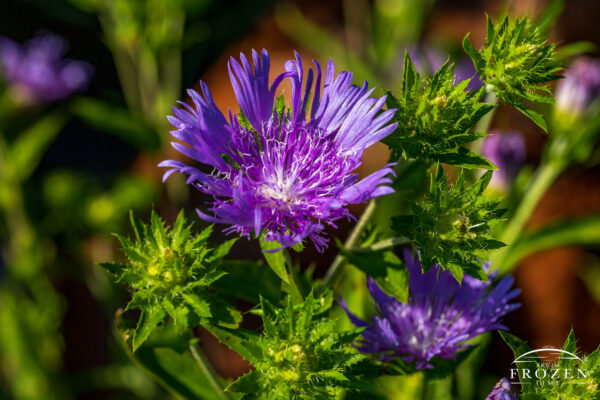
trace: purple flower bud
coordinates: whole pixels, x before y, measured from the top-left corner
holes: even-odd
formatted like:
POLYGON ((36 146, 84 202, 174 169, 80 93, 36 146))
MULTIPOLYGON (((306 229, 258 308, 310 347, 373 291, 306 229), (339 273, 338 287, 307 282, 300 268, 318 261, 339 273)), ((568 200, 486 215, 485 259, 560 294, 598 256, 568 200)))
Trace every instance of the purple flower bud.
POLYGON ((349 72, 334 73, 334 64, 330 60, 323 77, 320 65, 315 61, 316 75, 310 68, 305 80, 303 65, 299 55, 284 64, 287 72, 278 75, 269 86, 269 56, 265 49, 261 54, 252 51, 253 69, 245 54, 240 54, 241 63, 231 57, 228 64, 231 83, 246 122, 229 112, 229 122, 216 106, 206 84, 201 81, 202 94, 189 90, 195 109, 184 103, 167 118, 175 128, 170 134, 180 142, 173 142, 174 149, 195 160, 212 167, 214 172, 208 174, 178 161, 165 160, 158 166, 170 168, 164 175, 165 179, 175 171, 189 175, 188 182, 202 192, 214 196, 208 213, 198 210, 199 216, 206 221, 230 225, 225 232, 236 232, 243 236, 264 234, 267 241, 278 241, 286 248, 309 238, 321 252, 329 242, 323 232, 325 224, 335 227, 335 220, 352 217, 346 206, 367 201, 372 198, 393 192, 390 176, 393 172, 390 165, 360 180, 355 172, 361 163, 363 150, 394 132, 397 123, 388 124, 396 110, 381 111, 386 98, 372 98, 366 82, 360 87, 352 84, 353 73, 349 72), (274 108, 275 91, 284 79, 289 79, 292 87, 292 110, 279 116, 274 108))
MULTIPOLYGON (((341 305, 346 311, 350 319, 356 326, 365 328, 357 348, 361 352, 374 354, 382 361, 389 361, 399 356, 406 362, 416 362, 416 369, 434 368, 431 362, 435 356, 448 359, 455 358, 457 351, 469 346, 463 342, 485 332, 500 329, 506 329, 500 322, 501 317, 521 306, 510 302, 521 292, 517 289, 511 289, 514 281, 510 275, 503 278, 492 289, 489 282, 482 282, 467 275, 459 284, 449 271, 435 265, 423 274, 418 255, 414 257, 409 250, 405 250, 404 260, 409 272, 409 303, 402 303, 382 291, 372 278, 368 278, 368 288, 379 310, 379 315, 374 316, 370 323, 361 320, 349 311, 345 302, 341 299, 341 305)), ((490 274, 490 280, 494 278, 495 274, 490 274)))
POLYGON ((482 149, 482 154, 497 166, 498 170, 494 171, 491 185, 503 188, 510 184, 515 179, 525 160, 526 156, 526 152, 525 143, 522 136, 518 133, 513 131, 492 131, 489 136, 484 138, 482 149))
POLYGON ((507 378, 502 378, 494 387, 492 391, 484 400, 517 400, 517 395, 511 392, 511 387, 510 383, 507 378))
POLYGON ((61 100, 85 88, 91 76, 92 68, 88 63, 63 58, 68 46, 67 42, 59 36, 48 33, 43 33, 21 45, 8 38, 0 37, 0 63, 2 67, 2 76, 14 92, 29 103, 50 102, 61 100))
POLYGON ((594 99, 596 99, 600 93, 600 60, 584 56, 576 59, 568 69, 564 72, 564 78, 558 82, 555 93, 556 103, 557 109, 564 113, 575 115, 579 115, 583 113, 594 99))

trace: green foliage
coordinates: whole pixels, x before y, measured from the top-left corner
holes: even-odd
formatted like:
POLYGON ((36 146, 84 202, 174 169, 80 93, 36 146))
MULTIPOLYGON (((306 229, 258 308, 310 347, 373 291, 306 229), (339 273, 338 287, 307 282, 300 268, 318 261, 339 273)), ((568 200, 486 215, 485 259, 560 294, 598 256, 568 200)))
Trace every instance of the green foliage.
POLYGON ((502 265, 495 265, 503 271, 508 271, 527 255, 547 249, 565 246, 574 245, 584 246, 592 248, 596 248, 600 247, 600 215, 593 215, 588 217, 573 219, 569 219, 550 224, 533 232, 521 234, 517 242, 507 248, 501 264, 502 265))
POLYGON ((116 275, 117 281, 128 285, 133 291, 132 298, 126 309, 140 309, 141 313, 137 326, 134 331, 132 346, 134 351, 147 339, 155 328, 168 316, 170 321, 182 330, 200 324, 219 324, 236 328, 242 316, 238 312, 210 290, 209 286, 226 273, 219 268, 219 262, 229 251, 235 240, 228 241, 214 248, 207 246, 212 227, 205 228, 199 235, 193 235, 191 231, 192 226, 187 224, 182 212, 178 216, 170 232, 156 213, 152 212, 151 225, 144 225, 132 215, 132 223, 135 234, 134 240, 117 235, 127 260, 126 264, 106 263, 100 265, 116 275))
POLYGON ((485 44, 481 49, 477 50, 470 41, 468 33, 463 42, 463 46, 468 55, 472 58, 475 68, 487 85, 491 86, 499 99, 515 107, 546 131, 546 125, 541 115, 525 107, 524 101, 550 103, 554 101, 549 88, 543 84, 560 78, 556 73, 562 70, 555 57, 555 50, 556 44, 548 44, 542 28, 533 24, 526 18, 518 18, 512 19, 506 16, 494 25, 488 16, 487 21, 487 32, 485 44))
POLYGON ((412 214, 392 218, 392 228, 400 234, 414 240, 416 246, 420 251, 421 261, 424 268, 429 268, 435 263, 449 270, 460 283, 465 273, 481 280, 487 280, 487 276, 482 266, 482 262, 488 259, 488 251, 505 245, 491 237, 492 227, 499 221, 505 210, 497 208, 501 200, 489 200, 483 193, 491 178, 492 171, 487 172, 471 186, 466 185, 464 173, 460 174, 454 185, 448 185, 443 169, 439 166, 436 175, 431 177, 430 191, 423 200, 412 205, 412 214))
POLYGON ((258 338, 245 339, 238 343, 237 347, 242 347, 241 353, 254 365, 255 370, 245 375, 229 386, 227 390, 243 393, 242 399, 331 399, 341 395, 347 390, 360 390, 366 386, 360 380, 360 374, 350 370, 364 360, 363 355, 357 353, 349 344, 359 335, 359 330, 336 333, 336 321, 328 318, 328 312, 332 304, 332 296, 330 292, 324 297, 315 299, 311 292, 302 304, 296 305, 289 299, 286 308, 276 308, 266 300, 261 300, 261 307, 258 313, 262 316, 264 331, 258 338))
MULTIPOLYGON (((570 399, 591 400, 600 400, 600 388, 598 384, 598 378, 600 374, 600 348, 588 355, 578 355, 574 332, 572 330, 561 349, 577 357, 573 357, 564 353, 559 356, 558 361, 548 364, 543 363, 537 356, 528 356, 529 363, 517 363, 522 390, 521 400, 566 400, 570 399), (529 377, 521 372, 526 368, 530 370, 529 377)), ((531 351, 530 347, 519 338, 506 332, 500 332, 502 337, 512 350, 516 358, 531 351)))
POLYGON ((404 71, 403 80, 397 97, 388 92, 387 106, 398 110, 395 115, 395 121, 399 123, 397 130, 383 141, 394 151, 394 158, 398 158, 402 155, 407 158, 423 159, 432 162, 440 162, 470 168, 495 169, 493 163, 461 146, 484 137, 486 133, 472 132, 473 127, 483 116, 492 110, 493 106, 480 102, 483 89, 472 92, 466 90, 470 80, 466 80, 454 85, 454 65, 447 61, 432 77, 419 75, 407 52, 404 61, 404 71))
POLYGON ((140 369, 157 381, 164 389, 178 398, 193 400, 219 400, 223 398, 211 386, 199 366, 187 350, 191 346, 196 346, 195 340, 186 334, 182 334, 171 325, 164 325, 154 330, 149 338, 134 354, 127 343, 130 330, 125 326, 129 321, 123 317, 122 312, 117 312, 115 319, 115 325, 119 334, 118 340, 128 358, 140 369))
POLYGON ((353 251, 346 249, 341 250, 348 261, 357 268, 374 279, 379 286, 386 292, 400 301, 405 302, 408 300, 408 272, 401 260, 390 248, 378 249, 377 245, 383 242, 374 242, 378 237, 378 230, 374 229, 361 243, 361 247, 353 251))

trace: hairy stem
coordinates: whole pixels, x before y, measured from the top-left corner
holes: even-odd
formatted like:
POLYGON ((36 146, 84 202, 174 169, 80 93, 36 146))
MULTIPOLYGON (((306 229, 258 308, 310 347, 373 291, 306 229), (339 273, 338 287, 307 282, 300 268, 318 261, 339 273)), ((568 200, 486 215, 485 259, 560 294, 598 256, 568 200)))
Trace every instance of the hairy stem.
POLYGON ((203 352, 200 350, 196 344, 192 342, 189 347, 191 353, 194 359, 207 379, 209 383, 214 390, 219 396, 223 400, 231 400, 228 394, 224 392, 223 388, 219 382, 215 372, 210 363, 203 352))
MULTIPOLYGON (((368 204, 355 226, 344 244, 345 249, 350 249, 355 246, 360 236, 374 212, 377 204, 373 198, 368 204)), ((335 286, 336 281, 338 278, 346 261, 344 255, 338 254, 327 271, 325 276, 321 285, 321 291, 323 291, 329 287, 335 286)))

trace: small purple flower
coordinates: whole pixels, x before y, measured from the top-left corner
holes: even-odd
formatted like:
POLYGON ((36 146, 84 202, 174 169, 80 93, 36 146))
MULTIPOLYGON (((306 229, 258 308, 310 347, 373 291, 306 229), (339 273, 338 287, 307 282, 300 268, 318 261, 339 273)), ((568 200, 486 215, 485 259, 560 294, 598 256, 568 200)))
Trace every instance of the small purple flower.
POLYGON ((246 236, 263 234, 266 241, 277 241, 288 248, 308 237, 321 252, 329 240, 323 234, 324 225, 336 226, 335 221, 343 217, 353 218, 345 206, 394 192, 387 184, 392 181, 387 177, 392 173, 391 164, 359 181, 355 171, 362 161, 363 150, 395 131, 397 123, 388 124, 396 110, 381 111, 386 98, 373 98, 366 82, 360 87, 352 85, 352 72, 341 72, 335 77, 333 61, 328 62, 323 85, 320 65, 315 60, 316 78, 313 87, 313 70, 309 69, 303 89, 305 75, 300 55, 284 64, 287 71, 277 76, 269 87, 269 55, 264 49, 261 55, 252 51, 254 70, 244 54, 240 54, 241 64, 232 57, 228 64, 231 83, 246 120, 229 112, 229 122, 216 107, 206 83, 200 82, 203 94, 188 89, 195 108, 180 102, 184 109, 173 108, 174 116, 167 117, 176 130, 171 131, 172 136, 184 144, 173 142, 174 148, 186 156, 214 168, 210 174, 174 160, 163 161, 159 166, 172 168, 163 175, 165 180, 174 170, 189 175, 188 182, 202 192, 213 196, 209 215, 198 210, 199 216, 206 221, 231 225, 224 231, 246 236), (289 79, 292 86, 292 108, 280 115, 275 108, 274 99, 277 88, 284 79, 289 79))
POLYGON ((493 172, 492 185, 503 187, 507 186, 515 179, 521 168, 526 158, 526 151, 524 139, 519 133, 512 131, 492 131, 489 136, 485 137, 482 146, 482 154, 497 166, 498 170, 493 172))
MULTIPOLYGON (((430 361, 436 356, 449 359, 455 357, 458 350, 468 347, 464 342, 485 332, 498 329, 507 329, 500 322, 501 317, 518 308, 521 304, 507 303, 521 292, 517 289, 511 290, 514 280, 509 276, 502 278, 495 287, 491 288, 489 282, 482 282, 466 275, 460 285, 449 271, 435 265, 423 274, 418 255, 414 257, 408 249, 404 251, 404 260, 409 272, 409 303, 402 303, 382 291, 372 278, 368 277, 368 288, 379 310, 379 315, 373 317, 370 323, 364 322, 349 311, 345 302, 341 299, 341 304, 354 324, 359 327, 365 327, 357 347, 361 352, 374 354, 382 361, 389 361, 399 356, 406 362, 416 362, 416 369, 434 368, 430 361)), ((496 274, 491 274, 488 278, 493 279, 496 274)))
POLYGON ((484 400, 517 400, 517 396, 515 393, 511 393, 511 387, 510 383, 507 378, 502 378, 494 387, 490 394, 484 400))
POLYGON ((587 57, 580 57, 574 61, 570 67, 564 72, 564 79, 558 82, 555 93, 556 103, 556 107, 561 111, 568 114, 579 115, 583 113, 593 100, 600 95, 600 60, 587 57))
POLYGON ((42 102, 54 102, 65 98, 76 92, 83 90, 86 86, 91 76, 92 70, 91 66, 85 62, 66 59, 62 58, 67 50, 68 46, 67 42, 59 36, 48 33, 43 33, 21 45, 8 38, 0 37, 0 62, 2 69, 1 73, 5 81, 24 99, 31 103, 42 102))

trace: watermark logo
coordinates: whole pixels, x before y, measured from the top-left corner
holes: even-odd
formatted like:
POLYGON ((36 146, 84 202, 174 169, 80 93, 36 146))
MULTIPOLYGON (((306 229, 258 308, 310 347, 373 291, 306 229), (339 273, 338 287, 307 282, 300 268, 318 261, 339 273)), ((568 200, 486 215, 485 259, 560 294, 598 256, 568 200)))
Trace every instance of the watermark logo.
POLYGON ((525 385, 534 384, 540 386, 546 386, 562 384, 587 384, 586 380, 589 376, 589 372, 585 369, 578 367, 569 368, 561 367, 555 361, 560 358, 562 360, 574 360, 574 364, 581 366, 583 362, 581 358, 574 354, 567 351, 548 347, 532 350, 519 356, 513 361, 510 373, 510 383, 517 385, 525 385))

